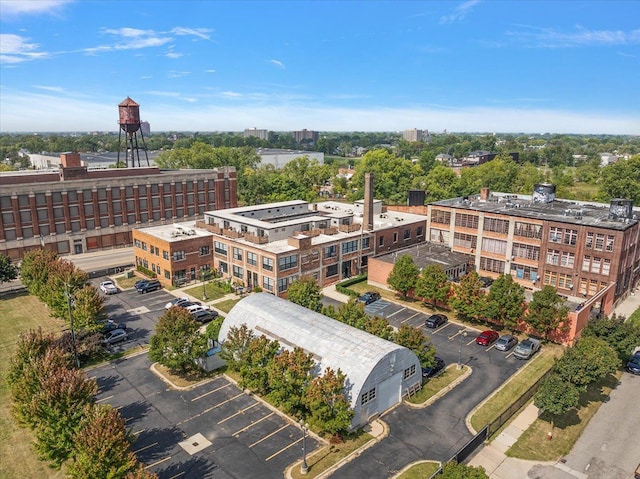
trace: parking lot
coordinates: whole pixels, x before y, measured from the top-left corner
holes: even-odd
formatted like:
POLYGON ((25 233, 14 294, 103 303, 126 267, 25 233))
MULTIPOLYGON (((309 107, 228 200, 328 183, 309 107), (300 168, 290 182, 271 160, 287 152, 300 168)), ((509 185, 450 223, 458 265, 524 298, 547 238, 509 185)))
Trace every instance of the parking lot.
MULTIPOLYGON (((221 375, 195 388, 184 391, 173 390, 151 371, 148 356, 144 354, 110 363, 92 370, 90 376, 95 377, 99 387, 98 403, 109 403, 118 408, 135 438, 132 448, 142 462, 162 479, 185 478, 282 478, 283 470, 289 465, 301 459, 302 435, 301 429, 251 395, 246 394, 221 375)), ((307 436, 307 451, 313 451, 319 443, 312 437, 307 436)))

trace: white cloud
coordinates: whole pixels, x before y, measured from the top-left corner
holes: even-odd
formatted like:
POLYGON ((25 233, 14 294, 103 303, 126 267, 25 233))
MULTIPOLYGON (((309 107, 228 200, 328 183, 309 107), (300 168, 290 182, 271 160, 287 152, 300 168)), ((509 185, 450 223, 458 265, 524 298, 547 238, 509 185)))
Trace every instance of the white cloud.
POLYGON ((286 69, 285 65, 280 61, 275 59, 273 59, 269 60, 270 63, 282 69, 286 69))
POLYGON ((191 36, 195 36, 202 39, 207 40, 211 39, 209 34, 214 30, 206 28, 194 28, 176 27, 172 29, 171 28, 170 33, 180 36, 190 35, 191 36))
POLYGON ((187 76, 191 74, 191 72, 177 71, 169 71, 167 75, 169 79, 170 78, 181 78, 187 76))
POLYGON ((54 92, 61 93, 65 91, 64 88, 55 86, 38 85, 34 85, 33 88, 34 88, 42 90, 54 92))
POLYGON ((183 56, 185 56, 181 53, 174 52, 172 51, 168 51, 164 56, 171 59, 177 59, 183 56))
POLYGON ((0 34, 0 63, 18 63, 48 56, 48 53, 37 51, 40 46, 36 43, 29 43, 27 38, 19 35, 11 34, 0 34))
POLYGON ((223 97, 232 98, 240 98, 244 96, 242 93, 231 91, 224 91, 220 93, 223 97))
POLYGON ((467 1, 457 6, 454 10, 450 15, 443 16, 439 19, 441 24, 448 24, 463 20, 467 13, 476 5, 482 1, 480 0, 467 0, 467 1))
POLYGON ((564 48, 590 46, 611 46, 640 44, 640 29, 628 31, 616 30, 589 30, 579 26, 572 32, 563 32, 548 28, 541 28, 522 25, 522 30, 507 31, 506 35, 518 42, 530 47, 549 48, 564 48))
POLYGON ((47 13, 45 14, 56 13, 65 5, 72 2, 69 0, 2 0, 0 3, 0 9, 3 16, 8 15, 34 14, 47 13))
POLYGON ((207 73, 216 73, 216 70, 214 69, 208 69, 204 71, 207 73))

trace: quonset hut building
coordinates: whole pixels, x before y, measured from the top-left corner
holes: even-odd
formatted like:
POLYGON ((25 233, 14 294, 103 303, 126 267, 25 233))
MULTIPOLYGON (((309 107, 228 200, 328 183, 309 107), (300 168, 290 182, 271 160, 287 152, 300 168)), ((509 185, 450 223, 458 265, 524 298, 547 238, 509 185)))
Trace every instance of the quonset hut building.
POLYGON ((328 366, 336 371, 340 369, 346 375, 346 389, 354 414, 351 427, 355 429, 367 423, 370 418, 377 416, 398 403, 410 388, 421 382, 421 368, 418 358, 411 350, 335 320, 296 304, 267 293, 257 293, 249 296, 239 302, 229 313, 222 324, 219 336, 222 345, 232 327, 240 328, 244 323, 257 336, 263 335, 271 340, 277 340, 284 349, 299 347, 312 355, 317 364, 316 372, 320 375, 328 366))

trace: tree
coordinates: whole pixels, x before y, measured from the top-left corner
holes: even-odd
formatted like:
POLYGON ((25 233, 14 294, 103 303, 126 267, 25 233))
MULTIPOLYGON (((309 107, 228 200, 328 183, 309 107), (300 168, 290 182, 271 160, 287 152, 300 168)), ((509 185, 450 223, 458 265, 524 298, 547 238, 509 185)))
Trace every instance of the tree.
POLYGON ((266 394, 269 390, 269 375, 267 367, 278 352, 280 348, 280 344, 276 341, 269 340, 264 334, 260 336, 252 338, 242 353, 240 359, 240 367, 239 371, 241 376, 239 383, 241 387, 246 388, 261 394, 266 394))
POLYGON ((408 292, 415 288, 418 278, 420 273, 411 256, 409 255, 402 255, 396 262, 392 270, 387 279, 387 283, 395 290, 401 293, 405 300, 408 292))
POLYGON ((270 390, 269 397, 287 413, 299 418, 304 417, 308 412, 304 410, 303 403, 304 392, 312 378, 312 371, 315 365, 312 354, 306 352, 297 346, 293 351, 284 350, 273 358, 267 366, 268 378, 268 383, 270 390))
POLYGON ((547 285, 540 290, 533 293, 533 298, 528 307, 528 312, 525 318, 525 322, 531 327, 543 335, 547 340, 550 333, 559 328, 567 318, 568 308, 564 305, 564 301, 557 293, 554 287, 547 285))
POLYGON ((247 326, 244 322, 239 328, 234 326, 230 328, 227 337, 222 345, 220 356, 226 363, 230 370, 239 372, 243 355, 253 337, 253 331, 247 327, 247 326))
POLYGON ((519 322, 524 316, 525 308, 525 300, 524 287, 515 282, 511 275, 503 274, 492 283, 486 302, 486 316, 502 324, 513 331, 516 329, 519 322))
POLYGON ((420 328, 415 328, 406 324, 402 324, 394 336, 394 342, 413 351, 418 358, 422 367, 429 367, 435 364, 435 348, 431 343, 429 339, 420 328))
POLYGON ((368 316, 364 309, 364 305, 352 298, 349 302, 341 305, 335 315, 335 319, 350 326, 363 330, 365 329, 365 325, 368 320, 368 316))
POLYGON ((40 292, 46 285, 51 265, 56 261, 56 254, 50 251, 43 249, 37 249, 25 253, 21 262, 21 266, 20 270, 22 282, 30 294, 40 297, 40 292))
POLYGON ((482 289, 483 285, 478 274, 474 270, 466 274, 461 278, 460 283, 454 285, 454 295, 450 298, 449 303, 463 319, 478 319, 484 315, 486 302, 486 295, 482 289))
POLYGON ((312 276, 305 276, 294 281, 290 284, 287 293, 287 299, 292 302, 317 312, 321 311, 323 306, 322 301, 322 291, 312 276))
POLYGON ((415 288, 415 295, 431 303, 433 309, 439 301, 441 303, 446 303, 450 292, 451 286, 447 275, 441 265, 437 264, 428 264, 422 271, 417 281, 415 288))
POLYGON ((620 364, 617 352, 602 339, 592 336, 588 336, 578 340, 574 346, 566 350, 562 357, 557 361, 554 367, 554 372, 566 383, 574 384, 579 390, 585 390, 588 385, 616 371, 620 364))
POLYGON ((475 467, 453 462, 449 462, 444 464, 441 475, 437 476, 440 479, 489 479, 489 477, 482 466, 475 467))
POLYGON ((106 405, 93 405, 87 407, 78 433, 75 438, 74 461, 69 464, 67 475, 72 479, 122 479, 126 473, 135 469, 137 462, 135 454, 130 450, 131 440, 124 419, 118 410, 106 405))
POLYGON ((72 301, 77 291, 83 288, 88 283, 88 277, 86 273, 75 267, 75 265, 69 261, 64 259, 59 259, 49 265, 49 271, 45 286, 40 292, 39 296, 48 306, 52 317, 69 320, 69 296, 72 301))
POLYGON ((203 357, 207 350, 207 338, 199 332, 200 324, 194 320, 190 313, 183 308, 170 308, 161 316, 156 328, 156 332, 150 339, 149 357, 152 361, 156 361, 170 369, 184 372, 195 371, 198 367, 194 361, 198 358, 203 357))
POLYGON ((375 316, 366 320, 364 324, 364 330, 369 333, 386 340, 392 341, 394 334, 394 330, 393 328, 386 319, 378 316, 375 316))
POLYGON ((327 367, 322 375, 313 379, 305 392, 303 403, 312 414, 308 418, 309 423, 317 432, 333 435, 345 432, 349 429, 354 413, 350 406, 345 385, 346 376, 339 368, 337 372, 327 367))
POLYGON ((604 340, 617 351, 620 362, 626 362, 629 358, 633 350, 640 342, 640 325, 635 325, 628 321, 624 322, 614 318, 604 318, 599 320, 591 320, 583 330, 581 335, 583 339, 590 336, 594 336, 604 340))
POLYGON ((607 166, 602 169, 597 198, 602 201, 607 201, 613 198, 624 198, 633 200, 635 204, 640 203, 640 155, 636 155, 627 160, 621 160, 607 166))
POLYGON ((137 464, 139 465, 132 471, 127 473, 124 477, 124 479, 159 479, 157 475, 145 468, 145 466, 141 464, 137 464))
POLYGON ((101 321, 106 320, 106 314, 104 304, 104 298, 93 285, 88 284, 76 291, 73 298, 73 309, 72 313, 74 321, 74 325, 76 329, 85 329, 96 332, 100 331, 102 327, 101 321))
POLYGON ((554 418, 565 413, 570 409, 578 405, 580 396, 580 392, 575 385, 566 382, 563 378, 556 374, 553 374, 543 381, 538 390, 534 396, 534 405, 543 411, 551 415, 551 425, 552 431, 554 426, 554 418))
POLYGON ((6 256, 0 253, 0 283, 8 282, 13 280, 17 278, 18 274, 18 269, 16 265, 12 264, 11 260, 6 256))

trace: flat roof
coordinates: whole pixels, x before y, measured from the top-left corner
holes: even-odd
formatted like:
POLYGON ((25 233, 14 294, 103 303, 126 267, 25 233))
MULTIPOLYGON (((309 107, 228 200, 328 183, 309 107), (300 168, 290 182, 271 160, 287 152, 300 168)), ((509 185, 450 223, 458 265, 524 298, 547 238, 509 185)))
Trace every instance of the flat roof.
POLYGON ((136 228, 151 236, 170 242, 175 242, 182 241, 186 239, 208 237, 214 236, 213 233, 201 228, 196 228, 195 221, 191 221, 187 222, 176 223, 140 228, 136 228))
POLYGON ((481 201, 478 195, 470 196, 466 198, 461 197, 432 202, 430 205, 447 207, 465 210, 499 214, 503 215, 526 218, 544 221, 553 221, 584 226, 589 226, 622 231, 637 224, 640 213, 640 209, 633 209, 635 219, 629 219, 629 221, 609 219, 609 213, 610 205, 601 203, 557 199, 548 203, 534 202, 532 195, 519 195, 496 192, 492 192, 487 201, 481 201))
POLYGON ((450 268, 465 264, 469 262, 469 256, 462 253, 454 252, 447 247, 439 244, 426 242, 375 257, 374 259, 382 261, 386 263, 395 264, 396 260, 405 255, 410 255, 415 265, 420 269, 432 264, 438 264, 442 266, 445 271, 450 268))

